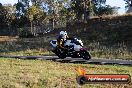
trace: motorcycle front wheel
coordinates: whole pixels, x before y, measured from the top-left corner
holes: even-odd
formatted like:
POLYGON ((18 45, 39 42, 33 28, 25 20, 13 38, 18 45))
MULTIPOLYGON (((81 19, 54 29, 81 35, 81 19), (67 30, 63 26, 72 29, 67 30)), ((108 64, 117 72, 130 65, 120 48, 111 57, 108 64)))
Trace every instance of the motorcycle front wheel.
POLYGON ((91 57, 90 53, 84 50, 82 51, 81 52, 81 57, 86 60, 92 59, 91 58, 91 57))
POLYGON ((59 58, 63 59, 66 58, 66 55, 63 51, 63 53, 59 50, 61 49, 56 49, 55 55, 56 54, 59 58))

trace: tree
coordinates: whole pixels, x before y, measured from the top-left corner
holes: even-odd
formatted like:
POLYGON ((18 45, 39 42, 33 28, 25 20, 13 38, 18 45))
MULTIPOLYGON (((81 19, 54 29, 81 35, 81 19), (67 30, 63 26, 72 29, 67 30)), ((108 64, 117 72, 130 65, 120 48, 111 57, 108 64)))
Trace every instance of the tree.
POLYGON ((0 28, 3 28, 4 26, 4 21, 5 15, 7 12, 7 10, 6 12, 2 4, 0 2, 0 28))
POLYGON ((127 3, 124 4, 126 4, 126 8, 128 8, 130 5, 132 8, 132 0, 123 0, 127 3))
POLYGON ((19 2, 13 6, 16 6, 16 14, 19 19, 21 16, 22 15, 25 13, 25 8, 23 7, 25 7, 23 3, 22 2, 19 2))
POLYGON ((0 8, 0 29, 3 30, 4 30, 4 31, 3 32, 4 36, 6 34, 10 34, 11 35, 16 33, 16 31, 14 29, 14 24, 12 27, 12 24, 15 18, 15 9, 16 11, 15 7, 10 4, 6 4, 2 5, 1 3, 0 8), (5 31, 6 30, 7 30, 9 31, 5 31))
POLYGON ((2 7, 2 3, 0 3, 0 7, 2 7))
POLYGON ((33 34, 33 22, 38 21, 42 18, 44 18, 45 15, 43 11, 38 7, 33 5, 34 6, 29 7, 26 12, 26 15, 29 20, 30 20, 31 26, 31 31, 33 34))
POLYGON ((62 10, 64 10, 64 5, 66 1, 69 1, 67 0, 37 0, 38 2, 36 3, 39 3, 39 6, 40 4, 43 9, 47 14, 47 20, 49 20, 49 24, 52 24, 52 29, 55 29, 55 25, 60 24, 60 22, 59 21, 65 17, 63 16, 62 15, 62 10))
POLYGON ((22 4, 23 2, 23 4, 27 10, 28 6, 29 7, 30 0, 19 0, 22 4))
POLYGON ((32 5, 37 6, 41 6, 43 1, 44 0, 31 0, 32 4, 32 5))
POLYGON ((4 4, 4 7, 7 12, 5 16, 6 16, 5 20, 10 30, 11 27, 11 24, 12 22, 15 18, 15 9, 16 11, 15 7, 10 4, 6 4, 5 6, 4 4))
POLYGON ((105 4, 106 0, 70 0, 72 1, 71 8, 76 14, 76 17, 79 21, 80 17, 81 19, 84 14, 84 20, 87 20, 89 16, 93 14, 94 16, 95 11, 97 8, 98 7, 103 5, 101 4, 105 4))
POLYGON ((96 9, 96 15, 100 16, 101 15, 111 15, 119 13, 117 12, 119 8, 120 7, 111 7, 110 5, 107 5, 99 7, 96 9))
POLYGON ((132 0, 123 0, 127 3, 124 4, 126 4, 125 8, 128 9, 127 12, 128 13, 132 12, 132 0))
POLYGON ((1 3, 0 8, 0 18, 1 22, 0 20, 1 24, 3 24, 3 27, 8 27, 11 28, 8 26, 11 26, 11 23, 14 18, 15 20, 15 9, 11 4, 7 4, 3 6, 1 3))

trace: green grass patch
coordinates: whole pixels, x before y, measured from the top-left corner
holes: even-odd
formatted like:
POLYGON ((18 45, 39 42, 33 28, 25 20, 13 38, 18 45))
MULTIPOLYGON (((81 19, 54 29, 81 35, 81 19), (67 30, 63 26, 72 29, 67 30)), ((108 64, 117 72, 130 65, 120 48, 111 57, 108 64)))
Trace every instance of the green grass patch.
MULTIPOLYGON (((78 88, 79 86, 76 82, 76 77, 78 73, 77 74, 76 69, 80 66, 83 68, 85 68, 88 74, 128 74, 132 75, 132 67, 116 65, 99 65, 81 64, 63 63, 56 62, 43 60, 25 60, 6 58, 0 58, 0 87, 3 88, 78 88)), ((130 88, 132 85, 132 83, 128 84, 87 84, 81 87, 84 88, 130 88)))
POLYGON ((22 56, 37 56, 50 55, 56 55, 50 51, 45 51, 42 49, 27 49, 29 50, 20 51, 10 52, 6 52, 0 53, 2 55, 9 55, 22 56))

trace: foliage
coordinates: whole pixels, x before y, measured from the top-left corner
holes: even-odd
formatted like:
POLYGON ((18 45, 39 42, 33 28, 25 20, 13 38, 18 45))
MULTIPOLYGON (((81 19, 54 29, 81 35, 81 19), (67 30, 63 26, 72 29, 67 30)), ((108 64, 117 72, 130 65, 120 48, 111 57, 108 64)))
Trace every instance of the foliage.
MULTIPOLYGON (((31 27, 31 31, 32 29, 33 31, 34 27, 39 27, 39 29, 46 30, 51 30, 60 27, 66 27, 67 22, 77 20, 87 21, 90 18, 88 17, 102 15, 106 14, 107 15, 116 13, 114 8, 108 5, 105 5, 106 0, 19 0, 17 1, 19 2, 12 6, 12 5, 5 6, 5 5, 0 4, 0 18, 1 26, 0 26, 3 30, 5 28, 14 29, 26 27, 31 27)), ((37 30, 36 28, 35 30, 37 30)))
POLYGON ((76 19, 80 20, 81 19, 85 20, 89 19, 90 16, 99 15, 97 14, 96 13, 97 8, 101 7, 99 8, 103 7, 101 6, 105 4, 106 0, 71 0, 72 2, 71 1, 70 11, 75 13, 76 17, 76 19))
POLYGON ((15 18, 15 13, 14 15, 15 9, 12 5, 8 4, 3 6, 1 3, 0 8, 0 24, 1 24, 0 28, 8 27, 6 28, 10 27, 12 22, 15 18))
POLYGON ((28 30, 22 29, 20 29, 19 36, 19 37, 26 38, 33 37, 32 33, 28 30))
POLYGON ((127 7, 132 6, 132 0, 124 0, 126 3, 125 2, 126 6, 124 7, 129 8, 127 7))
POLYGON ((23 3, 21 2, 17 2, 19 3, 15 4, 16 8, 16 13, 17 17, 19 17, 20 18, 23 13, 24 15, 25 9, 24 7, 25 7, 23 3))
POLYGON ((95 11, 95 12, 97 16, 104 15, 108 15, 117 14, 117 12, 118 8, 116 7, 112 7, 109 5, 105 5, 107 6, 102 6, 97 8, 95 11))
POLYGON ((43 11, 38 7, 36 6, 32 6, 28 8, 26 12, 26 16, 28 17, 30 21, 37 20, 38 20, 44 15, 43 11))

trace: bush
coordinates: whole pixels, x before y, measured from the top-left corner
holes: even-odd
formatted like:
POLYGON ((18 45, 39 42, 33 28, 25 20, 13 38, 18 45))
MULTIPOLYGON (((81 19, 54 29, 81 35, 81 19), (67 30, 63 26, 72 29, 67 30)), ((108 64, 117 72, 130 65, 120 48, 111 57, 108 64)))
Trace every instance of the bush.
POLYGON ((19 33, 19 37, 26 38, 34 37, 34 35, 30 32, 32 31, 26 30, 23 28, 21 28, 19 33))

